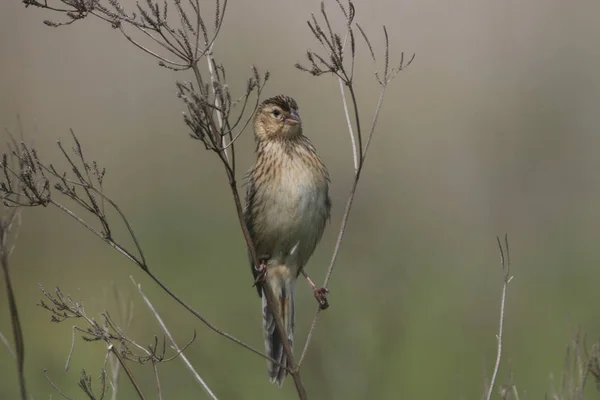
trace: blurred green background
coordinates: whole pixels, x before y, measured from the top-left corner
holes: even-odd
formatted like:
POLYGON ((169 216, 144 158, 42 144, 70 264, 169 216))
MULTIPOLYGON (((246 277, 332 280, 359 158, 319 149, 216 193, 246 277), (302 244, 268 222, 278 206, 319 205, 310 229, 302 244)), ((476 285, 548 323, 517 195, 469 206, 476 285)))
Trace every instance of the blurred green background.
MULTIPOLYGON (((509 233, 515 278, 509 288, 504 349, 520 392, 539 399, 550 388, 550 375, 559 376, 571 332, 579 325, 592 341, 600 334, 599 304, 600 140, 600 49, 600 2, 588 0, 571 3, 559 0, 507 1, 362 1, 357 1, 357 18, 376 44, 382 41, 381 23, 388 26, 393 60, 403 51, 418 54, 413 65, 390 86, 330 288, 331 308, 322 315, 303 369, 305 385, 312 399, 478 399, 494 364, 502 276, 495 236, 509 233)), ((15 132, 20 113, 28 142, 38 147, 44 160, 63 165, 55 140, 69 141, 68 128, 77 131, 88 157, 107 167, 106 192, 120 204, 134 226, 152 269, 164 282, 220 328, 262 349, 261 313, 225 176, 216 158, 188 136, 173 82, 192 78, 189 74, 165 70, 124 40, 118 31, 92 18, 59 30, 44 26, 41 21, 59 16, 14 2, 0 2, 0 122, 15 132)), ((77 339, 70 370, 63 371, 71 341, 71 322, 51 325, 48 313, 37 306, 40 282, 49 290, 56 286, 85 304, 88 314, 97 318, 105 309, 118 316, 114 290, 134 302, 134 320, 127 333, 143 345, 162 332, 128 278, 134 275, 182 345, 197 331, 198 338, 186 354, 220 399, 296 398, 291 379, 282 390, 268 383, 265 361, 211 332, 157 288, 136 267, 55 208, 25 210, 18 243, 11 261, 26 343, 26 377, 34 399, 59 398, 43 377, 44 368, 65 393, 83 399, 76 386, 81 367, 97 378, 103 363, 106 346, 77 339)), ((320 3, 263 0, 252 2, 230 2, 223 30, 216 44, 216 55, 225 63, 232 89, 242 89, 252 63, 272 73, 265 95, 290 94, 299 102, 306 132, 316 145, 332 173, 333 220, 307 269, 315 280, 321 282, 331 255, 352 177, 352 157, 336 80, 330 77, 314 78, 293 68, 308 48, 318 48, 305 23, 320 3)), ((159 367, 165 399, 205 398, 203 393, 179 359, 159 367)), ((371 61, 361 44, 357 80, 363 119, 370 120, 378 94, 371 61)), ((303 342, 316 306, 310 290, 303 282, 298 289, 296 353, 303 342)), ((17 399, 16 368, 6 348, 0 345, 0 399, 17 399)), ((246 134, 238 144, 240 172, 250 167, 254 156, 251 134, 246 134)), ((4 284, 0 289, 0 332, 12 339, 4 284)), ((155 398, 151 366, 133 368, 148 397, 155 398)), ((135 398, 129 384, 122 379, 119 399, 135 398)), ((585 398, 598 398, 591 381, 585 398)), ((501 369, 500 383, 507 381, 507 368, 501 369)))

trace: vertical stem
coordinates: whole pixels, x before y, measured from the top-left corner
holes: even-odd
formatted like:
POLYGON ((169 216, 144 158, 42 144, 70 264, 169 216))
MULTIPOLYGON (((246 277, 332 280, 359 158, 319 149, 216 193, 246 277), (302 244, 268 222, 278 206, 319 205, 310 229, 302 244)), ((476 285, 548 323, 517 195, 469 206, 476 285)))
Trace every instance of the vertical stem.
POLYGON ((12 328, 15 346, 16 357, 21 400, 27 400, 27 395, 24 372, 24 342, 22 328, 19 317, 14 290, 12 284, 9 270, 8 259, 8 252, 6 246, 6 241, 10 222, 0 221, 0 261, 1 267, 4 277, 11 318, 12 328))
POLYGON ((338 81, 339 85, 344 108, 345 116, 348 126, 349 133, 351 142, 353 157, 353 159, 355 174, 358 170, 359 165, 358 156, 358 150, 357 148, 351 121, 346 98, 344 91, 344 86, 342 78, 338 76, 338 81))
POLYGON ((507 235, 505 234, 504 240, 506 252, 506 259, 499 236, 497 237, 497 241, 499 249, 502 269, 504 270, 504 281, 501 299, 500 315, 499 322, 499 330, 497 336, 498 345, 497 346, 497 355, 494 369, 488 390, 486 400, 491 400, 491 399, 501 362, 502 350, 503 342, 502 344, 504 326, 505 308, 505 304, 508 285, 512 279, 510 272, 511 263, 508 239, 507 235))
MULTIPOLYGON (((217 96, 215 95, 216 91, 214 86, 215 78, 215 73, 213 65, 212 49, 214 44, 214 40, 208 48, 206 54, 207 58, 207 62, 211 80, 211 82, 213 85, 213 93, 216 107, 220 108, 221 104, 217 96)), ((230 158, 226 147, 225 146, 225 137, 224 134, 221 138, 221 147, 225 150, 223 150, 228 163, 231 163, 230 158)), ((216 111, 217 116, 218 124, 222 131, 223 125, 223 118, 220 111, 216 111)))
MULTIPOLYGON (((143 292, 140 284, 138 284, 134 281, 132 276, 129 277, 137 288, 140 294, 152 313, 171 342, 174 349, 187 367, 201 386, 212 400, 217 400, 216 396, 195 369, 183 352, 179 347, 162 319, 148 298, 143 292)), ((157 363, 153 362, 159 395, 160 395, 160 384, 156 364, 157 363)))
POLYGON ((498 343, 497 350, 497 355, 494 369, 488 390, 486 400, 491 400, 492 395, 495 383, 500 366, 501 361, 502 347, 503 326, 504 322, 504 317, 505 301, 508 283, 505 281, 503 288, 501 300, 500 319, 499 328, 499 332, 497 336, 498 343))

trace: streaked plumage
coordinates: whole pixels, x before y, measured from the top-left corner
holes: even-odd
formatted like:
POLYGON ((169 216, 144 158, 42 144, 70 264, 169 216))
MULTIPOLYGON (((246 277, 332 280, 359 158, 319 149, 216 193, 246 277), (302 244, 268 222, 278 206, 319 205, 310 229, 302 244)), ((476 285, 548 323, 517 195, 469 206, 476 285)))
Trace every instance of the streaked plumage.
MULTIPOLYGON (((303 134, 296 101, 288 97, 278 96, 265 100, 259 107, 254 118, 254 130, 257 143, 257 156, 255 164, 248 176, 245 217, 258 256, 267 261, 267 280, 278 302, 277 306, 291 345, 293 343, 295 283, 299 274, 308 261, 321 237, 330 213, 330 201, 328 191, 329 178, 327 170, 310 141, 303 134)), ((258 291, 262 298, 264 336, 267 354, 285 366, 286 357, 273 317, 268 309, 262 289, 258 284, 258 291)), ((269 361, 268 366, 270 379, 281 386, 286 375, 285 369, 269 361)), ((256 278, 258 273, 252 264, 252 271, 256 278)))

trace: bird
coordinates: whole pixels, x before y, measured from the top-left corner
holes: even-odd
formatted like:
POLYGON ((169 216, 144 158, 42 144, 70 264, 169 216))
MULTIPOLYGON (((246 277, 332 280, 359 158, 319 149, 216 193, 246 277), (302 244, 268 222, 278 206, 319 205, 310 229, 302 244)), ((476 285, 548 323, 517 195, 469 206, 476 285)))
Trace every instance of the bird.
MULTIPOLYGON (((286 377, 288 361, 280 335, 277 329, 274 316, 267 304, 264 283, 268 283, 274 295, 277 312, 281 318, 288 341, 293 347, 295 310, 294 299, 297 280, 322 237, 327 222, 330 218, 331 202, 329 194, 329 173, 310 140, 304 134, 296 100, 287 96, 279 95, 267 99, 258 106, 253 119, 253 125, 256 144, 256 161, 247 176, 244 219, 261 265, 256 266, 251 258, 251 265, 259 295, 262 299, 262 320, 266 354, 280 364, 267 360, 270 381, 281 387, 286 377)), ((326 308, 325 288, 318 289, 306 275, 322 308, 326 308)))

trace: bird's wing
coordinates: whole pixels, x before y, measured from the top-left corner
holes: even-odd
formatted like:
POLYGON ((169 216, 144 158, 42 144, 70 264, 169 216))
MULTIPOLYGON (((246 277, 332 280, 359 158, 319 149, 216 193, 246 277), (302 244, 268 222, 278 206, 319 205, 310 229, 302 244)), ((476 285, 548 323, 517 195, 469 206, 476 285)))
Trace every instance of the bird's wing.
MULTIPOLYGON (((255 181, 253 178, 253 170, 250 170, 246 176, 246 199, 244 213, 244 220, 248 229, 251 238, 254 242, 256 240, 255 229, 255 216, 253 211, 256 199, 256 186, 255 181)), ((251 270, 255 280, 258 278, 258 272, 255 267, 249 249, 248 254, 251 270)), ((260 285, 256 285, 259 296, 262 296, 262 291, 260 285)), ((254 243, 255 249, 257 244, 254 243)))

